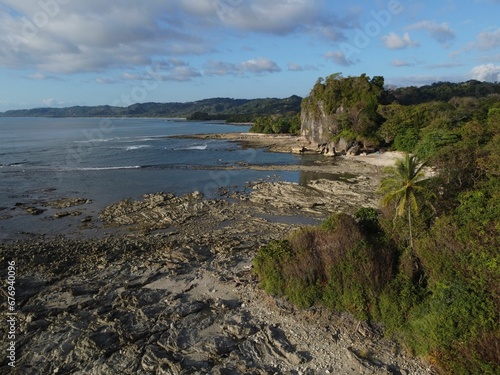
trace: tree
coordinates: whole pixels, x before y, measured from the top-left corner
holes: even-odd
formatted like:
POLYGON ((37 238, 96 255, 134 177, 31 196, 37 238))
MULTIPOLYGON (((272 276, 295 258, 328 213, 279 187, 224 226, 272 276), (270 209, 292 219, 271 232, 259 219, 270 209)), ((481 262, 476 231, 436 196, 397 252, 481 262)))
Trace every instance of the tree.
POLYGON ((378 191, 383 194, 381 202, 385 207, 395 203, 395 218, 402 217, 405 213, 408 215, 409 235, 410 244, 412 251, 414 248, 413 244, 412 221, 412 214, 416 216, 419 214, 421 205, 425 198, 429 196, 429 192, 426 186, 428 180, 425 176, 423 169, 425 163, 421 163, 416 156, 407 153, 403 159, 397 161, 394 167, 389 167, 385 169, 386 176, 382 180, 378 191))

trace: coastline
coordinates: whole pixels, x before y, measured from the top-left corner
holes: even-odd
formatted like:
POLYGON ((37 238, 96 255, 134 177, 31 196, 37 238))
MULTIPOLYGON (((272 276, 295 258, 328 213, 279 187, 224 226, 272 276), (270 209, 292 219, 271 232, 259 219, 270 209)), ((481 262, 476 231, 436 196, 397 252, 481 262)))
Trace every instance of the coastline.
MULTIPOLYGON (((308 141, 302 137, 284 134, 274 134, 252 133, 248 132, 246 133, 232 133, 210 134, 198 134, 178 136, 173 136, 178 138, 197 139, 207 139, 228 140, 244 144, 246 147, 259 148, 265 148, 272 152, 278 152, 291 153, 303 148, 313 148, 314 146, 308 141)), ((403 153, 396 151, 388 151, 381 153, 374 153, 366 155, 348 156, 336 156, 335 158, 345 159, 364 162, 373 165, 381 167, 390 166, 394 165, 395 161, 403 157, 403 153)), ((311 151, 312 155, 317 152, 311 151)))
MULTIPOLYGON (((240 191, 222 192, 220 197, 209 199, 196 192, 180 196, 166 193, 145 194, 141 199, 116 202, 100 212, 99 220, 112 234, 93 239, 59 237, 0 244, 2 267, 8 259, 15 259, 18 266, 18 316, 17 367, 25 374, 81 371, 99 373, 206 373, 292 373, 325 374, 395 373, 430 374, 428 366, 407 355, 398 344, 384 339, 378 329, 356 321, 347 315, 334 313, 320 307, 300 311, 283 300, 266 295, 259 287, 251 269, 253 257, 258 248, 273 239, 280 239, 288 232, 323 219, 336 210, 351 212, 361 205, 376 205, 378 197, 374 193, 380 177, 380 166, 395 155, 378 155, 370 159, 366 156, 327 158, 312 165, 301 165, 292 167, 319 175, 304 185, 277 181, 253 181, 240 191), (333 179, 321 178, 324 173, 338 177, 333 179)), ((289 138, 279 137, 230 135, 227 139, 248 143, 247 147, 285 148, 289 138)), ((265 167, 271 170, 284 167, 276 165, 265 167)))

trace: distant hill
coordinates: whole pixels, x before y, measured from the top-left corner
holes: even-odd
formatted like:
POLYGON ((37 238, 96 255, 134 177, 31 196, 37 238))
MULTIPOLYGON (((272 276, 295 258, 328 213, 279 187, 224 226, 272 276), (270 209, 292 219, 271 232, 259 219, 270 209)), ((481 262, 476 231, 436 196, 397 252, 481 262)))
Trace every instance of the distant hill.
POLYGON ((138 103, 125 107, 107 106, 77 106, 62 108, 42 108, 11 110, 0 113, 0 117, 174 117, 184 117, 189 118, 196 114, 195 119, 200 118, 229 120, 233 118, 248 121, 259 115, 269 115, 279 113, 283 114, 292 112, 296 113, 300 112, 302 98, 294 95, 285 99, 272 98, 248 99, 214 98, 192 102, 180 103, 138 103))
POLYGON ((482 82, 475 80, 458 83, 444 82, 437 82, 432 84, 419 87, 412 86, 408 87, 404 87, 388 90, 384 101, 391 102, 395 101, 403 105, 412 105, 435 101, 447 101, 455 97, 468 97, 481 98, 493 94, 500 94, 500 83, 482 82))

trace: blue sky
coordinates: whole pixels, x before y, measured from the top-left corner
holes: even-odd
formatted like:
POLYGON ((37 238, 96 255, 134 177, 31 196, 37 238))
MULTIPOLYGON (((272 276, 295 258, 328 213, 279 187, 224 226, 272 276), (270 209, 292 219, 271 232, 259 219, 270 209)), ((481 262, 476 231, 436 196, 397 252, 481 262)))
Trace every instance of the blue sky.
POLYGON ((363 74, 384 76, 386 84, 400 86, 421 85, 439 81, 457 82, 472 79, 484 81, 500 81, 500 0, 378 0, 368 1, 354 0, 346 2, 320 0, 43 0, 0 0, 0 110, 50 106, 95 105, 104 104, 125 106, 135 102, 182 102, 214 97, 244 98, 306 96, 317 79, 339 71, 349 77, 363 74))

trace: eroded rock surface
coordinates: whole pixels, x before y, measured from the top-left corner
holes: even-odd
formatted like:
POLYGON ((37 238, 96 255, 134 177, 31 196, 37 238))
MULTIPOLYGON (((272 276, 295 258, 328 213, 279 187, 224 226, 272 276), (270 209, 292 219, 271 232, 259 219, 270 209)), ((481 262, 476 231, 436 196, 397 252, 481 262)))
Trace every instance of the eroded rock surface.
MULTIPOLYGON (((299 374, 428 374, 432 371, 416 359, 406 355, 397 344, 383 339, 379 331, 344 315, 335 314, 321 308, 298 310, 286 301, 274 298, 261 291, 252 272, 252 260, 258 248, 302 225, 298 219, 293 222, 267 219, 272 216, 289 217, 324 217, 333 210, 354 207, 354 202, 374 203, 373 186, 375 179, 356 176, 350 181, 318 181, 306 187, 295 184, 268 182, 259 183, 248 193, 235 194, 233 199, 206 199, 198 192, 179 197, 166 193, 149 194, 136 201, 126 200, 105 208, 98 217, 107 225, 128 229, 99 239, 71 239, 62 237, 0 244, 0 265, 5 271, 7 259, 15 259, 17 266, 16 295, 17 310, 16 367, 12 372, 4 356, 1 360, 0 371, 21 374, 299 374)), ((6 353, 6 340, 1 340, 0 351, 6 353)), ((4 318, 0 323, 3 333, 7 326, 4 318)), ((1 307, 6 310, 4 298, 1 307)))

